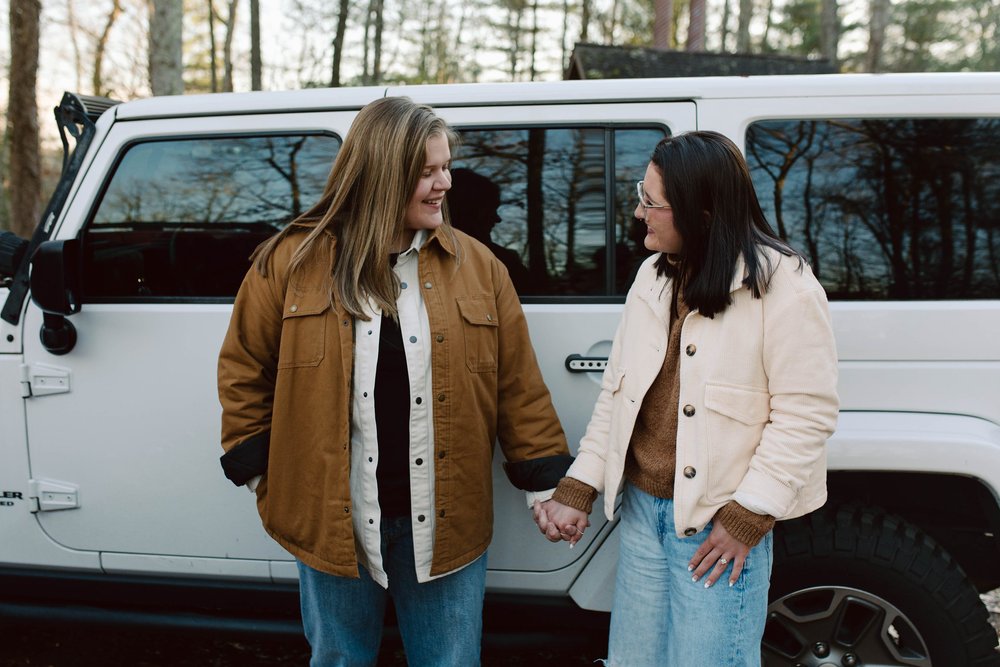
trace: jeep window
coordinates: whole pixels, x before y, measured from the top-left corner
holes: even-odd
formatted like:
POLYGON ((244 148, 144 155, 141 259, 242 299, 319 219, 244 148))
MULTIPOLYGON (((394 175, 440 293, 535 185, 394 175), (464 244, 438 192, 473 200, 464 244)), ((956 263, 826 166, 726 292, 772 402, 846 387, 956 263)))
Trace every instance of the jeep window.
POLYGON ((255 247, 318 200, 341 142, 337 137, 321 134, 270 136, 249 136, 149 141, 130 145, 121 157, 83 234, 84 262, 84 298, 89 301, 188 300, 194 298, 233 299, 249 266, 249 257, 255 247))
POLYGON ((753 123, 746 134, 746 152, 762 207, 777 231, 805 254, 831 298, 888 300, 987 299, 1000 296, 1000 119, 894 119, 770 120, 753 123))
POLYGON ((637 238, 633 217, 635 181, 641 178, 654 144, 666 134, 664 128, 622 128, 603 127, 547 128, 465 129, 452 167, 453 187, 448 199, 452 224, 487 244, 507 267, 518 293, 528 301, 570 297, 607 297, 624 294, 636 266, 646 254, 641 235, 637 238))

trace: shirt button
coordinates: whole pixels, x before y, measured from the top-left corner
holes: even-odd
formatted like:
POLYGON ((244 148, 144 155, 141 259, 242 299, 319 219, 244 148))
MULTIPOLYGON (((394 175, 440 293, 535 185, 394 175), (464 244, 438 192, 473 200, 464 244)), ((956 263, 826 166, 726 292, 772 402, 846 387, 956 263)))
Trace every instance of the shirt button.
POLYGON ((373 331, 372 330, 368 330, 368 335, 372 335, 373 331))
POLYGON ((432 287, 432 283, 430 282, 425 282, 424 284, 424 288, 427 289, 431 289, 432 287))
POLYGON ((401 282, 401 287, 402 289, 406 289, 408 286, 406 282, 401 282))
POLYGON ((417 397, 415 400, 415 403, 419 405, 420 404, 422 404, 422 399, 421 397, 417 397))
POLYGON ((693 466, 688 466, 683 469, 683 474, 686 478, 691 479, 696 476, 696 470, 693 466))
POLYGON ((374 520, 373 519, 369 519, 368 522, 369 524, 373 524, 374 522, 374 520))
POLYGON ((696 534, 697 530, 693 527, 689 527, 684 530, 684 535, 687 536, 692 536, 696 534))
POLYGON ((363 397, 367 398, 366 397, 368 396, 368 392, 363 392, 363 397))
POLYGON ((373 457, 368 457, 368 460, 370 463, 373 462, 373 457))
POLYGON ((417 341, 417 337, 415 336, 411 336, 410 335, 409 340, 412 343, 416 343, 417 341))
POLYGON ((689 344, 686 348, 685 350, 687 355, 690 356, 694 356, 697 350, 696 346, 693 344, 689 344))
POLYGON ((696 411, 693 405, 688 404, 684 406, 683 410, 683 414, 688 417, 692 417, 696 411))
POLYGON ((416 465, 422 465, 423 461, 422 458, 417 458, 415 461, 416 465))
POLYGON ((417 518, 419 522, 424 522, 426 517, 422 514, 417 516, 417 518))
POLYGON ((442 342, 443 342, 445 338, 444 335, 440 334, 439 333, 436 337, 437 342, 441 343, 442 342))
POLYGON ((290 312, 294 313, 297 312, 298 308, 297 305, 293 305, 289 308, 290 312))

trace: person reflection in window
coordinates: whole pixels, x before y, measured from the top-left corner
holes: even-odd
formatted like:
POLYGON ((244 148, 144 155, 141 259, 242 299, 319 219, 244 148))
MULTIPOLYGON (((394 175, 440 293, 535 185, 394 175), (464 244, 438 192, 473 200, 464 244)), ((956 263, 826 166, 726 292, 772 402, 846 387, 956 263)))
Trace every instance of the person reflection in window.
POLYGON ((453 226, 465 232, 488 247, 493 253, 506 267, 517 292, 522 295, 530 292, 530 280, 528 271, 517 252, 494 242, 492 238, 492 228, 502 221, 498 211, 501 202, 499 187, 490 179, 465 167, 452 170, 452 188, 447 195, 450 218, 453 226))

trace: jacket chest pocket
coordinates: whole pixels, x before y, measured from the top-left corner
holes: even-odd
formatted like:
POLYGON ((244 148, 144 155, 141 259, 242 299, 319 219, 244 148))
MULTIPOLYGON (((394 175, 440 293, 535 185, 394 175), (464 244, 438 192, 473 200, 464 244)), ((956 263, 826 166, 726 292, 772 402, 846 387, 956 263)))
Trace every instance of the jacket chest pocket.
POLYGON ((278 369, 319 365, 325 355, 327 321, 331 307, 330 294, 320 291, 313 291, 296 293, 289 289, 284 305, 281 338, 279 352, 278 369))
POLYGON ((708 498, 713 501, 727 498, 737 487, 746 473, 750 459, 760 442, 761 435, 770 415, 770 396, 767 391, 755 388, 710 383, 705 386, 704 401, 706 409, 708 462, 708 498))
POLYGON ((465 343, 466 363, 469 370, 476 373, 493 372, 497 371, 498 341, 498 319, 495 300, 489 295, 455 298, 460 313, 465 343))

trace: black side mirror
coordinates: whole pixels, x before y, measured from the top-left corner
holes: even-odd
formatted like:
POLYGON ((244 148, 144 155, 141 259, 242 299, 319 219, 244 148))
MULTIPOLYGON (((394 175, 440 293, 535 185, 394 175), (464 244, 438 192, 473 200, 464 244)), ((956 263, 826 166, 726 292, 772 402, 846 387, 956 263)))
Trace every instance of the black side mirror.
POLYGON ((33 254, 30 281, 32 299, 43 312, 44 319, 40 334, 42 344, 51 354, 62 355, 72 350, 77 340, 76 329, 65 317, 80 311, 80 242, 75 239, 60 241, 50 241, 42 243, 33 254))

